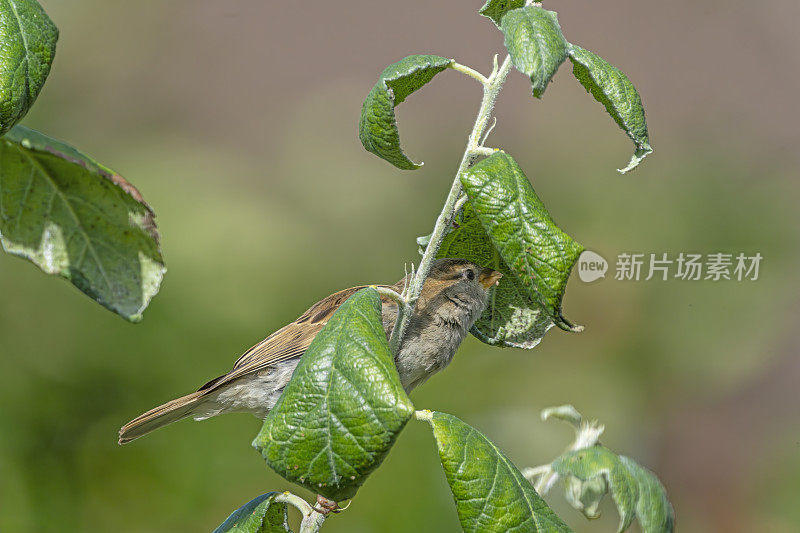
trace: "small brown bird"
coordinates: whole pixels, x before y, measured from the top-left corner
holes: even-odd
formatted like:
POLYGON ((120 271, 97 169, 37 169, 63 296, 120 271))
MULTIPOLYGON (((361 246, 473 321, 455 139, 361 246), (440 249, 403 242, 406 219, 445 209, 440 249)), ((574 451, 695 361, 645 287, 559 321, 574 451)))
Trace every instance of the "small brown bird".
MULTIPOLYGON (((238 359, 230 372, 206 383, 197 392, 172 400, 141 415, 121 428, 118 443, 124 444, 163 426, 190 416, 197 420, 203 420, 220 414, 232 412, 250 412, 263 419, 276 402, 292 375, 301 357, 317 334, 341 304, 364 286, 358 286, 335 293, 315 304, 296 320, 285 326, 254 346, 238 359)), ((489 268, 484 268, 462 259, 439 259, 434 262, 410 320, 395 362, 403 387, 409 391, 449 364, 460 344, 485 307, 489 289, 498 282, 502 274, 489 268)), ((386 335, 390 336, 396 320, 398 305, 392 300, 382 296, 382 319, 386 335)), ((386 286, 400 293, 408 281, 408 275, 392 286, 386 286)))

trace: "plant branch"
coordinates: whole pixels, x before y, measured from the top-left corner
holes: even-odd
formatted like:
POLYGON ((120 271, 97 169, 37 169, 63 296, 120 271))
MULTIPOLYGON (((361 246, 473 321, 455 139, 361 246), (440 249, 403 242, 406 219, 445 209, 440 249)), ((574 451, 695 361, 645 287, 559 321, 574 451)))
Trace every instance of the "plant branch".
POLYGON ((399 313, 390 340, 390 346, 394 354, 398 353, 410 317, 413 312, 420 295, 424 282, 428 275, 433 261, 437 255, 443 239, 454 217, 456 204, 462 192, 461 177, 462 173, 472 166, 478 157, 487 153, 480 143, 482 135, 490 119, 496 98, 505 81, 511 66, 510 56, 506 56, 502 66, 497 66, 497 56, 495 56, 493 72, 483 84, 483 98, 463 156, 442 210, 437 220, 416 274, 409 285, 407 297, 407 308, 405 313, 399 313))
POLYGON ((313 508, 306 500, 288 491, 276 496, 274 501, 289 504, 298 509, 302 513, 302 518, 299 533, 317 533, 325 520, 327 516, 313 508))
POLYGON ((423 421, 429 421, 431 420, 433 415, 432 411, 426 409, 424 410, 419 410, 415 411, 414 416, 416 420, 423 421))

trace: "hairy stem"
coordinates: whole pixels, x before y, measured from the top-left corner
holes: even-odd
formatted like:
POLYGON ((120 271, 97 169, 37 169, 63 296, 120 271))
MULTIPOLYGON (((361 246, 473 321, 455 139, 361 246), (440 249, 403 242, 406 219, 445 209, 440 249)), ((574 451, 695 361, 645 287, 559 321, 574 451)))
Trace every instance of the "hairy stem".
POLYGON ((432 420, 433 412, 427 409, 425 410, 419 410, 415 411, 414 416, 416 420, 423 421, 428 421, 432 420))
POLYGON ((316 510, 304 499, 288 491, 276 496, 274 501, 292 505, 300 511, 303 517, 301 523, 299 533, 317 533, 325 520, 327 515, 316 510))
POLYGON ((314 510, 309 514, 304 516, 301 522, 299 533, 317 533, 326 519, 326 515, 315 510, 314 510))
POLYGON ((485 85, 488 81, 486 77, 481 74, 468 66, 462 65, 454 61, 450 66, 450 68, 466 75, 475 79, 481 83, 485 85))
POLYGON ((381 296, 387 297, 395 302, 402 308, 406 306, 406 301, 403 296, 392 289, 387 287, 379 286, 372 285, 371 287, 375 289, 381 296))
POLYGON ((437 219, 430 239, 416 273, 409 285, 406 297, 407 305, 405 311, 399 313, 390 341, 392 352, 397 354, 407 327, 409 318, 413 312, 420 295, 424 282, 428 275, 432 264, 455 214, 455 207, 462 192, 461 177, 462 173, 472 166, 480 155, 488 155, 490 151, 481 145, 481 137, 490 119, 496 99, 505 81, 511 66, 510 56, 506 56, 502 65, 498 67, 496 55, 493 72, 483 83, 483 97, 475 123, 469 136, 466 148, 440 215, 437 219))

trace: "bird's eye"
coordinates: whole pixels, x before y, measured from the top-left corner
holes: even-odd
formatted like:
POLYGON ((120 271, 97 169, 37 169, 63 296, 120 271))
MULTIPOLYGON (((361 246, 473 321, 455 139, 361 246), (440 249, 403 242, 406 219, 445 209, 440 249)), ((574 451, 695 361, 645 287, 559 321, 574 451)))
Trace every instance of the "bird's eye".
POLYGON ((469 269, 467 269, 466 271, 465 269, 464 275, 468 280, 473 281, 475 278, 475 274, 473 270, 469 269))

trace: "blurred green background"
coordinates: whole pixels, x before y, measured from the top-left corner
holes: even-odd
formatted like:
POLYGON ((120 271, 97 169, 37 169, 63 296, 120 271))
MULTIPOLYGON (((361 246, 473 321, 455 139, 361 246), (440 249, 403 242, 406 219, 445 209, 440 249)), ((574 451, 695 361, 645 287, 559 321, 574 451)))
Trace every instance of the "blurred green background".
MULTIPOLYGON (((25 124, 71 142, 134 182, 156 211, 169 273, 140 325, 130 325, 86 298, 66 282, 46 276, 25 261, 0 253, 0 532, 103 531, 210 531, 238 506, 265 491, 292 488, 270 471, 250 445, 261 424, 248 414, 175 424, 123 448, 116 444, 117 428, 133 417, 226 371, 241 352, 334 290, 365 282, 392 282, 402 276, 404 262, 417 261, 415 237, 429 232, 452 179, 480 98, 479 86, 454 72, 445 72, 398 110, 408 155, 427 164, 417 172, 401 172, 361 149, 356 132, 361 102, 383 67, 410 53, 436 53, 487 72, 503 40, 491 23, 475 14, 481 2, 266 2, 258 0, 190 0, 156 1, 42 0, 62 32, 52 76, 25 124)), ((572 439, 569 427, 538 420, 540 408, 568 402, 606 424, 605 444, 657 471, 670 493, 681 532, 791 532, 800 529, 800 359, 798 347, 798 141, 796 93, 800 91, 798 5, 790 1, 620 2, 552 2, 568 39, 598 52, 629 75, 643 95, 655 151, 633 175, 618 175, 632 151, 628 139, 563 66, 542 102, 531 98, 525 77, 513 72, 495 111, 499 122, 489 142, 515 156, 562 229, 612 262, 620 252, 762 253, 759 281, 615 281, 612 274, 590 285, 573 278, 563 307, 568 318, 587 326, 582 335, 553 330, 535 351, 494 349, 469 338, 450 367, 412 394, 417 407, 451 412, 488 433, 520 467, 548 462, 572 439)), ((413 421, 346 512, 328 521, 326 532, 458 531, 457 516, 427 427, 413 421)), ((608 501, 599 523, 589 523, 565 504, 559 488, 547 498, 576 531, 614 531, 617 517, 608 501)))

